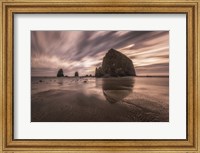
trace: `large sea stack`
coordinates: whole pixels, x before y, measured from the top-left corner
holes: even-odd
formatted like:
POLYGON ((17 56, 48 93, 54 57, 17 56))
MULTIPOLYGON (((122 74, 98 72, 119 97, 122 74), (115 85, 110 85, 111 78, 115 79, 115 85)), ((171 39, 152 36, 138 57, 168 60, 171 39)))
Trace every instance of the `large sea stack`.
POLYGON ((130 59, 125 55, 118 51, 114 49, 110 49, 106 54, 104 58, 103 59, 102 67, 96 68, 96 77, 102 77, 102 76, 106 77, 113 76, 111 77, 124 76, 136 76, 136 75, 135 71, 134 66, 131 59, 130 59))
POLYGON ((64 77, 63 70, 61 69, 60 68, 57 74, 57 77, 64 77))

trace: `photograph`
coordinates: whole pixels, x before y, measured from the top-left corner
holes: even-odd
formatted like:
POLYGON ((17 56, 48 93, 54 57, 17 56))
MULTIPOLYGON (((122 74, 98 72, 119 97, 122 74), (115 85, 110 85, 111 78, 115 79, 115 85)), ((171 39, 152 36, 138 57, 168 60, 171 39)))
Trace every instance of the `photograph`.
POLYGON ((31 31, 31 100, 31 122, 169 122, 169 31, 153 30, 155 31, 121 30, 117 31, 103 30, 84 31, 78 30, 57 31, 55 30, 48 31, 42 30, 31 31))

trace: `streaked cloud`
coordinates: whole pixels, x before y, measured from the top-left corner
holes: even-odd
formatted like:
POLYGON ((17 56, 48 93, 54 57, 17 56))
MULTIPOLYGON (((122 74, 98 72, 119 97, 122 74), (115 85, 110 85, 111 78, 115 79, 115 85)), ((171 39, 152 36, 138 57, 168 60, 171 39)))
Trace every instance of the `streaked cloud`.
POLYGON ((79 74, 82 75, 90 74, 94 75, 95 69, 96 67, 101 65, 102 60, 106 53, 111 47, 121 52, 130 58, 131 58, 135 66, 137 75, 169 75, 169 31, 31 31, 31 66, 32 76, 55 76, 59 68, 63 68, 65 75, 74 75, 74 71, 79 71, 79 74))

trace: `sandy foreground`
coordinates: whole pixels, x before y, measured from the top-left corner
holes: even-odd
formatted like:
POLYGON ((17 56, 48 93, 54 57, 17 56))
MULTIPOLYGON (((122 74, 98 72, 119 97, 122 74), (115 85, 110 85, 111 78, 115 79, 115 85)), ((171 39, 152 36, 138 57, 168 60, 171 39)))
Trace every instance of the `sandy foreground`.
POLYGON ((141 93, 133 92, 128 91, 130 90, 105 90, 101 92, 104 96, 99 96, 99 94, 86 94, 80 90, 50 90, 37 93, 32 95, 31 100, 31 121, 34 122, 169 122, 169 109, 168 103, 164 103, 158 99, 154 97, 148 96, 141 93))

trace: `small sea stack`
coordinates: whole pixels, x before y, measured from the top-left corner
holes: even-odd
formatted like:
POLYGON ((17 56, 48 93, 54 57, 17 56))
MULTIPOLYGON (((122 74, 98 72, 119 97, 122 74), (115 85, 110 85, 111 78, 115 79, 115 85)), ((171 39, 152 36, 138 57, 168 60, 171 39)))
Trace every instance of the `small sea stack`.
POLYGON ((57 73, 57 77, 64 77, 63 70, 61 69, 59 69, 57 73))
POLYGON ((75 77, 79 77, 79 73, 77 72, 75 72, 75 77))

